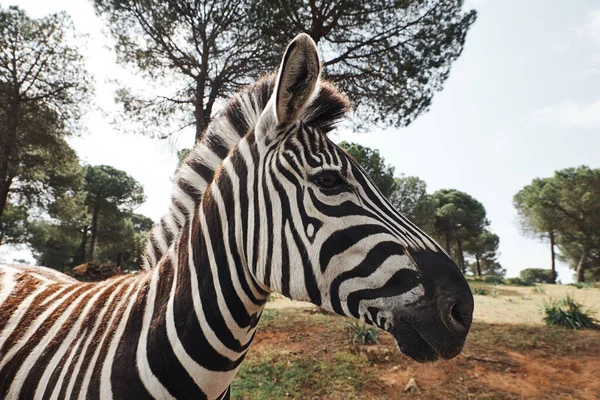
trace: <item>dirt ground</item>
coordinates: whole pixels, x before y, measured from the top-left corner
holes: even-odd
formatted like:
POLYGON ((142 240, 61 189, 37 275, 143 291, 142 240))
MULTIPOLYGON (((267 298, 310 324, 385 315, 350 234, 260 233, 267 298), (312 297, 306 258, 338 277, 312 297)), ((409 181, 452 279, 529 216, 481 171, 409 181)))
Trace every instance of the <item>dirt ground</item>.
MULTIPOLYGON (((505 310, 526 310, 532 306, 518 307, 519 303, 535 302, 534 297, 548 296, 548 292, 531 294, 531 288, 514 290, 525 294, 520 297, 514 294, 482 299, 476 295, 476 318, 463 353, 454 359, 430 364, 420 364, 399 353, 392 337, 386 333, 379 335, 379 345, 352 346, 342 318, 316 313, 313 305, 281 299, 269 302, 265 315, 245 363, 265 363, 274 365, 285 361, 290 370, 302 365, 320 362, 330 363, 302 378, 283 374, 278 380, 293 379, 298 392, 282 394, 282 398, 335 399, 534 399, 600 399, 600 330, 572 331, 561 328, 549 328, 541 324, 541 317, 523 312, 523 318, 514 318, 515 313, 505 310), (340 385, 336 380, 344 379, 343 373, 327 377, 328 368, 333 368, 342 354, 354 356, 348 368, 354 368, 346 379, 362 379, 361 385, 340 385), (322 379, 329 379, 332 385, 340 390, 330 390, 317 384, 322 379), (405 392, 405 387, 412 377, 419 389, 405 392), (486 309, 477 314, 477 307, 484 305, 486 309)), ((271 392, 261 391, 259 382, 256 391, 235 390, 233 398, 251 399, 274 398, 279 397, 271 392)), ((251 374, 243 375, 243 379, 254 379, 251 374)), ((589 299, 591 291, 586 294, 578 294, 589 299)))

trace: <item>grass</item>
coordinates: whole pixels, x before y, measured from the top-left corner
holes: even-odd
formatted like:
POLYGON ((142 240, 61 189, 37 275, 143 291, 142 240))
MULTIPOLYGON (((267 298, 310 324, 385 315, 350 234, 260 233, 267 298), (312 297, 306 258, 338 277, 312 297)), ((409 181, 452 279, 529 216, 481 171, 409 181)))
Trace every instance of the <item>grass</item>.
POLYGON ((544 322, 549 326, 554 325, 564 327, 571 329, 590 329, 594 328, 594 319, 591 314, 591 311, 584 311, 583 306, 567 294, 563 297, 559 299, 552 299, 544 302, 543 310, 544 312, 544 322))
POLYGON ((361 345, 379 344, 378 343, 379 330, 363 323, 356 321, 355 322, 345 321, 344 324, 348 330, 350 343, 355 347, 361 345))
POLYGON ((363 355, 357 355, 346 352, 337 353, 328 359, 323 357, 294 355, 273 351, 260 354, 245 361, 232 385, 232 398, 252 400, 292 398, 296 399, 311 398, 333 394, 344 394, 344 398, 355 398, 354 393, 358 393, 375 378, 375 372, 370 368, 367 358, 363 355))
MULTIPOLYGON (((394 339, 384 331, 377 337, 378 347, 358 345, 359 352, 348 343, 349 327, 341 317, 312 312, 313 308, 278 308, 280 304, 267 304, 255 341, 232 386, 232 399, 315 399, 324 400, 361 399, 378 400, 409 397, 401 392, 409 379, 414 377, 422 392, 418 398, 434 400, 451 398, 478 399, 565 398, 567 394, 572 398, 596 398, 595 378, 600 372, 597 360, 600 356, 600 330, 571 330, 556 326, 544 326, 540 310, 543 302, 551 296, 558 298, 572 290, 574 299, 590 304, 600 304, 600 290, 575 290, 567 286, 542 284, 543 293, 530 287, 487 286, 488 291, 497 291, 497 296, 475 296, 475 319, 464 350, 465 354, 516 363, 516 367, 472 360, 459 356, 452 360, 431 364, 418 364, 399 354, 394 339)), ((477 282, 474 286, 485 287, 485 282, 477 282)), ((360 332, 370 327, 358 325, 360 332)))

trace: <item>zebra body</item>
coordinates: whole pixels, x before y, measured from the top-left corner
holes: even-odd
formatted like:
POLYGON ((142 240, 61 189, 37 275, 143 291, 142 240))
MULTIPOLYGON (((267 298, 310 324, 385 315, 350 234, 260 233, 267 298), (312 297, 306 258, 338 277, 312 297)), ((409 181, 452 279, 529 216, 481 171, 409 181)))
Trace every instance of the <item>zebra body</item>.
POLYGON ((359 319, 391 332, 402 352, 419 361, 451 358, 460 352, 470 326, 473 304, 471 292, 457 267, 434 241, 394 210, 356 163, 326 136, 347 110, 347 101, 333 87, 319 80, 320 64, 315 44, 307 35, 299 35, 288 47, 277 76, 266 78, 233 98, 183 164, 176 178, 170 211, 152 231, 146 253, 145 269, 137 275, 116 277, 100 283, 81 283, 47 268, 0 266, 0 398, 17 399, 145 399, 205 399, 228 398, 230 385, 251 344, 262 311, 270 292, 277 292, 296 300, 306 300, 344 316, 359 319))

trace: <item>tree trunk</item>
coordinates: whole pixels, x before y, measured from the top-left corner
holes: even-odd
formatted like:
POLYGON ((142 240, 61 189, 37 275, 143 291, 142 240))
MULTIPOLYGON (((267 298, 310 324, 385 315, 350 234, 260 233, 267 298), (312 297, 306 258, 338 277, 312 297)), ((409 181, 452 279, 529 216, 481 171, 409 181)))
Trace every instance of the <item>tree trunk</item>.
POLYGON ((464 275, 466 272, 464 258, 462 246, 462 241, 461 243, 460 237, 457 236, 458 255, 458 259, 459 265, 464 275))
POLYGON ((550 283, 556 283, 557 275, 555 263, 555 234, 554 232, 550 232, 549 237, 550 237, 551 257, 551 278, 552 282, 550 283))
POLYGON ((91 262, 93 259, 96 241, 97 235, 97 227, 98 219, 100 208, 98 200, 95 200, 98 202, 94 206, 90 230, 91 233, 90 240, 89 254, 88 255, 87 260, 91 262))
POLYGON ((480 261, 479 255, 476 255, 476 256, 477 274, 480 279, 482 276, 481 270, 480 261))
POLYGON ((9 174, 9 164, 12 153, 16 144, 18 121, 18 115, 20 111, 20 107, 18 102, 12 102, 7 119, 5 135, 2 141, 0 141, 0 221, 2 221, 3 212, 6 206, 10 187, 13 179, 9 174))
POLYGON ((446 245, 446 250, 449 255, 451 254, 450 241, 450 234, 447 230, 445 233, 446 245))
POLYGON ((1 247, 2 243, 4 236, 4 230, 1 230, 0 233, 0 245, 1 247))
POLYGON ((585 282, 585 269, 589 253, 589 249, 587 244, 584 244, 580 260, 578 264, 576 272, 577 278, 577 282, 585 282))
POLYGON ((89 227, 87 226, 83 228, 83 229, 81 242, 77 254, 74 258, 73 263, 73 268, 74 267, 86 261, 86 251, 88 235, 89 227))
POLYGON ((205 42, 203 46, 203 52, 201 66, 202 73, 196 77, 196 83, 194 111, 196 126, 195 143, 201 140, 209 123, 210 115, 206 119, 206 113, 204 101, 205 90, 207 81, 206 82, 208 67, 208 59, 210 51, 209 44, 205 42))
POLYGON ((204 116, 204 110, 198 110, 201 115, 201 116, 196 118, 196 128, 195 141, 197 142, 201 140, 207 127, 208 127, 209 122, 204 116))

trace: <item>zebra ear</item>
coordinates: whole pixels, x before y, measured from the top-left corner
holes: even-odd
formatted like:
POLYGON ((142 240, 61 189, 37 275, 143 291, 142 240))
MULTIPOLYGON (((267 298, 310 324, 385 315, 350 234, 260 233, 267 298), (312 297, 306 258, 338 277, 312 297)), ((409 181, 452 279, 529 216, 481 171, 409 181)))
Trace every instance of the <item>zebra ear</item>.
POLYGON ((287 48, 280 67, 274 92, 276 116, 279 124, 285 124, 296 121, 302 111, 310 102, 317 86, 321 69, 318 51, 315 43, 309 35, 302 33, 294 38, 287 48))

